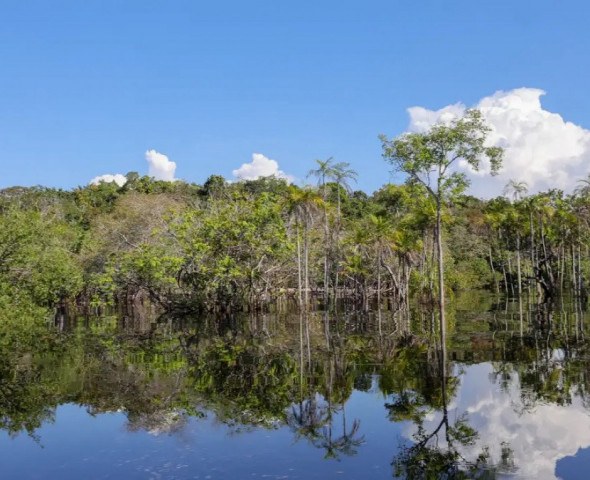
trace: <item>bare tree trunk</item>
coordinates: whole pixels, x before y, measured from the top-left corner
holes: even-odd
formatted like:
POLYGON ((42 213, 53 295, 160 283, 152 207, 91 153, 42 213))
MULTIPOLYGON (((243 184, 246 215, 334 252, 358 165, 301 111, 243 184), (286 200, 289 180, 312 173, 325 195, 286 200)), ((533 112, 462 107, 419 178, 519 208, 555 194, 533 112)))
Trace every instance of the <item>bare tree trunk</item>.
POLYGON ((379 248, 378 256, 377 273, 377 301, 378 309, 380 309, 381 305, 381 249, 379 248))
POLYGON ((329 297, 328 288, 328 257, 330 245, 329 236, 329 227, 328 220, 327 209, 324 205, 324 214, 325 218, 324 233, 325 242, 324 259, 324 307, 327 308, 328 304, 329 297))
POLYGON ((339 276, 340 254, 341 256, 340 245, 341 219, 341 204, 340 185, 341 184, 337 183, 337 223, 336 227, 335 250, 335 267, 333 291, 333 300, 334 310, 336 307, 336 303, 338 296, 339 276))
POLYGON ((577 249, 577 274, 578 282, 577 280, 578 288, 578 293, 581 298, 585 293, 584 292, 584 287, 582 267, 581 248, 580 244, 578 244, 577 249))
POLYGON ((340 228, 341 212, 341 200, 340 189, 340 185, 341 184, 337 183, 337 214, 338 224, 338 228, 340 228))
POLYGON ((326 251, 324 258, 324 305, 326 309, 328 305, 329 296, 328 291, 328 254, 326 251))
POLYGON ((573 244, 571 246, 571 256, 572 278, 572 286, 574 295, 578 294, 577 293, 577 288, 576 267, 576 263, 575 248, 573 244))
POLYGON ((332 301, 333 305, 336 305, 336 301, 338 297, 339 276, 338 268, 337 266, 335 274, 335 279, 333 289, 333 297, 332 301))
POLYGON ((516 244, 517 252, 517 267, 518 293, 519 297, 520 297, 522 293, 521 274, 521 267, 520 246, 520 234, 517 234, 516 244))
POLYGON ((560 291, 563 291, 564 285, 566 256, 564 246, 560 245, 558 252, 558 267, 557 265, 559 278, 560 291))
POLYGON ((299 307, 301 308, 303 303, 302 290, 302 266, 301 249, 300 228, 298 223, 296 227, 297 243, 297 248, 298 270, 298 293, 299 307))
POLYGON ((541 217, 540 223, 541 237, 542 244, 545 263, 547 271, 551 285, 552 290, 554 290, 556 286, 555 283, 555 279, 552 267, 548 257, 546 243, 545 239, 544 224, 541 217))
POLYGON ((440 323, 442 351, 443 357, 443 366, 446 362, 446 328, 445 305, 444 271, 443 247, 442 244, 442 232, 441 209, 440 199, 437 199, 437 210, 436 229, 438 257, 438 278, 439 296, 438 300, 439 306, 440 323))
POLYGON ((422 237, 423 238, 422 253, 421 263, 420 266, 421 290, 422 292, 426 284, 425 279, 426 274, 427 252, 427 236, 424 230, 422 237))
POLYGON ((508 263, 508 271, 510 275, 510 287, 512 295, 514 296, 515 292, 514 291, 513 277, 512 273, 511 256, 509 252, 507 257, 508 263))
POLYGON ((504 286, 505 294, 508 295, 508 287, 509 289, 507 275, 504 261, 502 261, 502 270, 504 281, 504 286))
POLYGON ((532 269, 531 276, 535 278, 535 264, 536 266, 535 257, 535 253, 534 230, 534 222, 533 220, 532 207, 529 215, 530 227, 530 239, 531 247, 530 251, 531 263, 531 271, 532 269))
POLYGON ((434 274, 433 270, 436 257, 437 239, 438 232, 439 231, 435 230, 432 240, 432 252, 430 264, 428 269, 429 275, 429 287, 432 299, 434 299, 434 274))
POLYGON ((498 281, 496 277, 496 273, 493 265, 492 248, 490 244, 489 249, 489 259, 490 267, 492 272, 496 293, 499 294, 499 288, 498 281))
POLYGON ((308 228, 306 225, 304 235, 304 268, 305 272, 304 275, 305 287, 304 291, 305 299, 305 308, 308 309, 309 301, 309 252, 308 239, 309 235, 308 232, 308 228))

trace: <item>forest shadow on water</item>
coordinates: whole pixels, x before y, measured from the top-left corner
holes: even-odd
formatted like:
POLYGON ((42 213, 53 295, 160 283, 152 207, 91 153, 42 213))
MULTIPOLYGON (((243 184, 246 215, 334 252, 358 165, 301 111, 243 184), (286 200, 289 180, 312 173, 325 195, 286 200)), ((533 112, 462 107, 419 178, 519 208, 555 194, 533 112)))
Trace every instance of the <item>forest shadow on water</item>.
POLYGON ((473 292, 455 297, 447 309, 447 345, 440 346, 437 312, 414 305, 406 310, 310 312, 285 311, 253 315, 185 317, 159 316, 148 310, 89 317, 26 318, 3 324, 0 334, 0 444, 3 478, 550 478, 575 478, 588 467, 590 440, 589 349, 586 337, 590 319, 584 305, 565 298, 543 304, 473 292))

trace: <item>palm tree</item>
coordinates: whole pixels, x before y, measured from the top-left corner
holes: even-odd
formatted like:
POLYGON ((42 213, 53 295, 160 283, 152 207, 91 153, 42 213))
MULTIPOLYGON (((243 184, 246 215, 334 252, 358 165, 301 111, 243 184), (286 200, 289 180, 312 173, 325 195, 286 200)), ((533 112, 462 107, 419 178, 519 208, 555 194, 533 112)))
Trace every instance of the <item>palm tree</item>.
POLYGON ((348 181, 349 180, 356 182, 358 175, 356 171, 350 168, 350 164, 347 162, 339 162, 332 166, 332 177, 337 186, 337 203, 338 223, 340 223, 341 205, 341 195, 340 188, 343 188, 350 193, 351 189, 350 185, 348 181))
POLYGON ((313 442, 318 440, 321 436, 320 430, 322 429, 328 420, 325 406, 318 404, 317 399, 313 393, 310 397, 293 405, 291 411, 287 415, 287 423, 295 433, 297 438, 304 437, 313 442))
POLYGON ((349 456, 354 456, 357 452, 356 448, 364 443, 364 435, 359 435, 360 421, 357 419, 354 420, 349 431, 346 425, 346 416, 343 408, 342 414, 343 418, 343 431, 341 436, 333 439, 332 418, 327 421, 327 425, 322 428, 320 437, 311 442, 318 448, 325 449, 325 459, 332 458, 337 459, 342 454, 349 456))
MULTIPOLYGON (((341 188, 344 188, 348 194, 352 191, 348 180, 356 181, 358 175, 356 171, 350 168, 350 164, 346 162, 340 162, 332 166, 332 175, 336 184, 337 194, 337 219, 336 258, 336 262, 338 266, 341 258, 340 245, 341 213, 341 188)), ((334 286, 334 300, 337 296, 339 281, 339 271, 336 267, 334 286)))
POLYGON ((325 304, 327 307, 328 299, 328 272, 329 270, 328 259, 330 247, 329 236, 329 226, 327 208, 327 202, 326 179, 334 179, 334 169, 333 158, 331 157, 326 160, 315 159, 318 167, 309 171, 308 176, 313 176, 317 178, 317 184, 322 190, 322 194, 324 202, 324 238, 325 242, 324 261, 324 298, 325 304))
POLYGON ((334 169, 333 158, 331 157, 325 160, 316 159, 315 161, 317 165, 317 169, 312 169, 308 172, 307 177, 312 177, 312 176, 317 178, 317 185, 322 189, 322 193, 325 201, 326 197, 326 181, 330 179, 334 179, 334 169))
POLYGON ((306 188, 302 189, 294 186, 290 186, 288 201, 288 209, 290 214, 296 225, 296 231, 298 262, 298 287, 299 303, 301 307, 302 303, 307 309, 309 298, 309 231, 313 224, 315 215, 319 209, 323 206, 324 202, 315 189, 311 188, 306 188), (303 230, 303 257, 301 250, 301 235, 300 230, 302 226, 303 230))
POLYGON ((505 186, 503 192, 511 201, 516 202, 520 200, 525 196, 528 191, 528 184, 524 181, 518 181, 511 179, 505 186))
MULTIPOLYGON (((504 189, 504 194, 510 196, 513 203, 520 201, 528 191, 528 184, 523 181, 518 181, 511 179, 506 185, 504 189)), ((516 245, 517 261, 518 293, 520 298, 522 292, 521 273, 520 237, 520 231, 517 217, 516 234, 516 245)))

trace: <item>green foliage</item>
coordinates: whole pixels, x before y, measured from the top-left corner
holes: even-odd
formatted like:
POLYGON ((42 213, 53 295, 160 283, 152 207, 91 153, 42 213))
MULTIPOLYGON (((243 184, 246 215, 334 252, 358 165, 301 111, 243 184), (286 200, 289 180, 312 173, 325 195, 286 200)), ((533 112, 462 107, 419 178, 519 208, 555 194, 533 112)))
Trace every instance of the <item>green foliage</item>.
POLYGON ((439 203, 448 195, 451 199, 464 192, 468 185, 466 175, 452 169, 454 162, 463 161, 478 172, 484 157, 487 161, 492 174, 496 173, 501 165, 503 150, 497 147, 485 147, 486 134, 491 130, 485 123, 479 110, 468 110, 464 116, 452 121, 449 125, 437 124, 426 133, 408 133, 391 141, 384 136, 380 136, 383 146, 383 155, 396 169, 408 175, 410 181, 422 185, 439 203))
POLYGON ((454 264, 447 265, 446 275, 448 280, 449 287, 455 290, 475 290, 485 288, 493 285, 493 278, 488 264, 484 258, 475 258, 471 260, 462 260, 454 264))
POLYGON ((274 271, 284 262, 288 260, 292 247, 286 235, 286 228, 279 209, 279 204, 273 195, 265 192, 254 199, 238 193, 230 203, 224 200, 211 199, 206 210, 190 210, 178 221, 173 222, 171 226, 184 258, 179 274, 181 284, 189 287, 198 292, 209 302, 241 300, 262 294, 268 287, 274 271))
POLYGON ((335 297, 345 296, 366 308, 372 301, 390 298, 394 304, 404 304, 414 292, 426 301, 437 290, 437 224, 439 220, 447 282, 454 291, 487 287, 517 293, 518 276, 521 271, 521 288, 541 286, 548 293, 570 288, 584 296, 590 269, 587 253, 590 221, 590 198, 584 189, 569 197, 557 189, 526 197, 526 185, 515 181, 508 184, 505 197, 485 201, 463 195, 465 182, 454 170, 455 161, 464 160, 475 168, 482 165, 494 172, 501 158, 501 151, 485 147, 484 138, 488 131, 477 111, 448 124, 438 125, 427 132, 406 134, 392 141, 382 137, 385 158, 408 176, 405 185, 386 185, 371 195, 349 189, 357 174, 345 163, 322 159, 310 173, 317 178, 318 187, 299 187, 274 177, 232 183, 217 175, 210 176, 203 187, 181 181, 165 182, 131 172, 122 188, 111 182, 64 191, 39 187, 0 190, 0 282, 37 306, 50 307, 60 304, 99 305, 150 297, 166 309, 189 308, 205 310, 261 308, 282 297, 312 302, 320 296, 333 306, 335 297))
POLYGON ((76 251, 79 247, 80 231, 62 221, 46 218, 37 212, 27 212, 11 210, 0 216, 0 281, 13 289, 17 289, 20 295, 29 295, 31 299, 39 305, 50 306, 60 301, 75 297, 82 289, 82 271, 76 257, 76 251))

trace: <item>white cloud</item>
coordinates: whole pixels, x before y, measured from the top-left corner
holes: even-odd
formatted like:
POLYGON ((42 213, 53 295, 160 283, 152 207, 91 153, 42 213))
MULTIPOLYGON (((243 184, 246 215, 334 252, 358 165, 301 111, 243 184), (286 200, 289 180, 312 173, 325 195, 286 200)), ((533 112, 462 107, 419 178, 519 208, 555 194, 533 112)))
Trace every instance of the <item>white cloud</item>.
POLYGON ((145 158, 149 166, 148 172, 149 176, 153 177, 157 180, 174 181, 174 177, 176 168, 176 163, 169 160, 169 157, 152 149, 145 152, 145 158))
POLYGON ((462 116, 466 107, 461 103, 455 103, 457 104, 452 104, 435 111, 417 106, 408 108, 408 113, 410 117, 410 123, 409 130, 416 132, 423 132, 429 129, 434 123, 447 123, 456 118, 462 116))
MULTIPOLYGON (((157 180, 174 181, 175 179, 176 162, 170 161, 167 156, 152 149, 145 152, 145 158, 148 163, 148 175, 155 178, 157 180)), ((124 185, 127 181, 126 177, 121 174, 105 174, 92 179, 89 183, 96 185, 102 182, 114 182, 120 186, 124 185)))
POLYGON ((89 184, 93 185, 97 185, 101 183, 107 183, 114 182, 120 187, 124 185, 127 181, 126 175, 118 174, 106 174, 99 176, 95 177, 91 180, 90 180, 89 184))
MULTIPOLYGON (((492 130, 489 136, 489 144, 505 147, 505 156, 502 170, 498 176, 492 177, 485 174, 490 170, 484 167, 480 172, 472 172, 466 164, 462 166, 472 181, 471 193, 478 196, 489 197, 501 194, 503 186, 511 179, 528 182, 530 193, 557 187, 569 192, 576 186, 578 179, 586 177, 590 169, 590 131, 565 120, 558 114, 543 109, 539 98, 546 93, 541 89, 528 88, 521 88, 508 91, 499 91, 490 96, 482 98, 474 107, 480 109, 492 130)), ((419 107, 408 108, 410 119, 409 131, 424 131, 437 122, 447 122, 461 115, 467 109, 464 104, 456 103, 435 111, 419 107)))
POLYGON ((262 154, 258 153, 254 153, 252 156, 252 162, 242 164, 239 168, 232 171, 233 175, 240 180, 254 180, 263 177, 276 176, 274 177, 292 180, 292 177, 279 169, 278 162, 268 158, 262 154))

